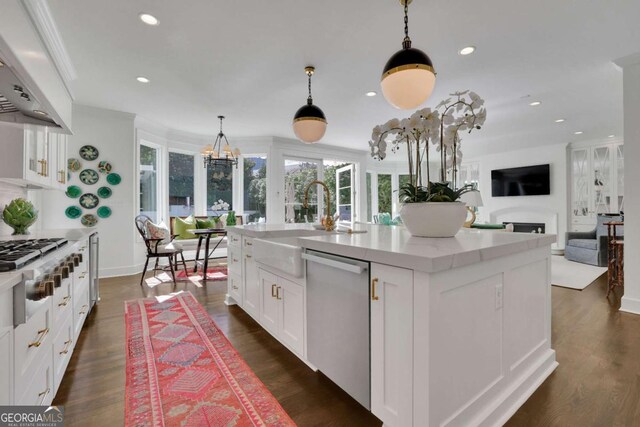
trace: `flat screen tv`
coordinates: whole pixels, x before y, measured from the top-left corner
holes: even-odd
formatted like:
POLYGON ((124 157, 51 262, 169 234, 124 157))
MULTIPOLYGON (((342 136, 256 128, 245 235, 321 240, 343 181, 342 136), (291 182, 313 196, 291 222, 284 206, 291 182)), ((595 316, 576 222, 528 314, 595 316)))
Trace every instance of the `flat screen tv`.
POLYGON ((491 174, 492 186, 492 197, 519 196, 550 195, 550 167, 548 163, 544 165, 539 165, 506 169, 492 170, 491 174))

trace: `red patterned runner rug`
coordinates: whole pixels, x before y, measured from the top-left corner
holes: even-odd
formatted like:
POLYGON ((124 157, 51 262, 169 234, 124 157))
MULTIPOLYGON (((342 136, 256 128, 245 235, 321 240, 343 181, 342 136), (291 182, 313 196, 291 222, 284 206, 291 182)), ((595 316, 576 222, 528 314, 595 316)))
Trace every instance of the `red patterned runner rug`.
POLYGON ((130 427, 163 426, 295 426, 278 402, 251 370, 191 293, 183 292, 160 300, 153 298, 125 302, 125 318, 127 338, 126 387, 125 406, 125 424, 130 427))

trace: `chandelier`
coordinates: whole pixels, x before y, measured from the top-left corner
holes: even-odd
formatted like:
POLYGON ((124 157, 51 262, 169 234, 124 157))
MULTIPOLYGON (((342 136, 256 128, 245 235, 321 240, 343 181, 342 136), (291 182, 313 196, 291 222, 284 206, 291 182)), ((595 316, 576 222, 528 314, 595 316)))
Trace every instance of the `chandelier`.
POLYGON ((203 156, 204 164, 205 168, 210 167, 213 169, 226 169, 232 166, 238 167, 238 159, 241 154, 239 148, 232 149, 225 135, 222 130, 222 122, 225 117, 223 116, 218 116, 220 123, 220 130, 213 145, 208 145, 203 148, 201 152, 203 156), (221 145, 224 139, 224 146, 221 145))

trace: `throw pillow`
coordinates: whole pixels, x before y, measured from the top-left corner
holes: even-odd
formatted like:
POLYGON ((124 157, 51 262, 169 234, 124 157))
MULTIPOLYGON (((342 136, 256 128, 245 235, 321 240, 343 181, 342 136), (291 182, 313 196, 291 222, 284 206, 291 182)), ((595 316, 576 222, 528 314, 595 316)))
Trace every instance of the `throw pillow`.
POLYGON ((209 229, 216 228, 214 219, 210 218, 206 219, 196 219, 196 228, 199 229, 209 229))
POLYGON ((147 221, 146 225, 145 223, 148 238, 155 239, 162 239, 161 244, 166 244, 171 241, 171 237, 170 232, 168 228, 164 222, 160 222, 159 224, 156 224, 151 221, 147 221))
POLYGON ((184 219, 177 217, 175 218, 173 230, 175 235, 177 235, 176 240, 183 240, 194 239, 197 237, 192 233, 187 230, 196 228, 196 224, 194 219, 192 215, 191 215, 184 219))

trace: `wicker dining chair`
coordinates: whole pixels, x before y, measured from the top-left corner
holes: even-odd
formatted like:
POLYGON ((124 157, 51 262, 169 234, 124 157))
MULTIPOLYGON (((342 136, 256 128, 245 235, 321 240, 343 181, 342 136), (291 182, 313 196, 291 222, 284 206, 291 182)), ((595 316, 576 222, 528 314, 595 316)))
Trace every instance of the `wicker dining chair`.
MULTIPOLYGON (((152 238, 148 236, 147 227, 147 223, 152 221, 147 215, 140 215, 135 218, 135 224, 138 231, 144 240, 147 251, 146 259, 140 282, 141 287, 143 287, 146 273, 150 259, 155 258, 155 264, 153 269, 154 275, 158 269, 158 265, 160 258, 167 258, 170 270, 173 280, 175 289, 176 281, 175 269, 177 269, 179 255, 186 275, 188 276, 186 264, 183 254, 183 250, 178 244, 173 242, 176 236, 172 234, 170 242, 162 243, 164 239, 158 238, 152 238)), ((163 272, 166 269, 162 268, 163 272)))

